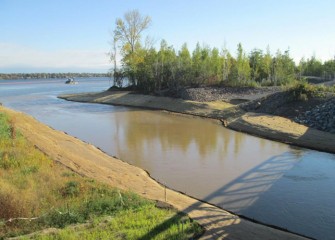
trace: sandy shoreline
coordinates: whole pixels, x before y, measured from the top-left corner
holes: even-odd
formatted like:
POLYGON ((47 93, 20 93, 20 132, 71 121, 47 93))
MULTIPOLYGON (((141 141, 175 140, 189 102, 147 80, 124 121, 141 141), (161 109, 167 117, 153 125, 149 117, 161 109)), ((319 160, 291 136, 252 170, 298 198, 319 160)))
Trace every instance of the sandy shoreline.
POLYGON ((163 110, 179 113, 221 120, 227 128, 260 137, 293 145, 321 151, 335 153, 335 134, 333 134, 304 126, 285 118, 268 114, 246 112, 231 104, 223 102, 198 102, 166 97, 157 97, 148 95, 136 94, 129 92, 116 92, 107 91, 99 93, 67 94, 59 97, 71 101, 109 104, 163 110))
POLYGON ((137 167, 133 166, 107 155, 92 145, 86 143, 63 132, 55 130, 39 122, 30 116, 0 106, 0 112, 4 112, 10 116, 16 126, 26 138, 42 151, 54 160, 80 174, 108 184, 118 188, 135 192, 147 198, 156 200, 165 201, 165 190, 168 203, 176 207, 177 209, 186 213, 204 227, 207 230, 201 239, 304 239, 303 237, 246 220, 214 206, 200 201, 172 190, 166 189, 154 180, 143 170, 137 167))

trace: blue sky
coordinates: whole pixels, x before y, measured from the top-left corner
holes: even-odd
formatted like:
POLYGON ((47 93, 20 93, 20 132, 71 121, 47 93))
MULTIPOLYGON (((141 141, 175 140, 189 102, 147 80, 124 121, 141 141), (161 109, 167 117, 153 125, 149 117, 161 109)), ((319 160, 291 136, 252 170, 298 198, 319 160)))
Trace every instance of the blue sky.
POLYGON ((142 0, 126 0, 122 1, 106 0, 57 0, 52 1, 40 0, 0 0, 0 72, 65 72, 69 71, 90 72, 107 72, 110 66, 107 54, 110 48, 110 33, 115 25, 115 19, 122 16, 126 11, 137 9, 144 15, 149 15, 152 19, 152 26, 145 32, 152 37, 158 46, 162 38, 177 49, 186 41, 191 51, 197 42, 220 48, 225 46, 235 55, 237 43, 241 42, 244 48, 248 52, 254 48, 259 48, 265 50, 268 44, 273 54, 279 49, 283 51, 289 48, 291 56, 298 62, 301 57, 309 58, 314 54, 318 59, 323 60, 332 59, 335 55, 335 0, 284 0, 278 1, 262 0, 208 0, 204 1, 192 0, 142 0))

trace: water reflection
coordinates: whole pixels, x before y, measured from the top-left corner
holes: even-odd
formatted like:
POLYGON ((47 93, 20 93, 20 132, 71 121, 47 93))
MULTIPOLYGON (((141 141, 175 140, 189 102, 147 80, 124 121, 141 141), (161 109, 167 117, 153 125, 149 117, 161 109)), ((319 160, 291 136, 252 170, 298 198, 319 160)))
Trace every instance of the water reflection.
MULTIPOLYGON (((223 208, 268 224, 279 226, 299 233, 311 236, 321 236, 326 240, 330 230, 330 223, 324 224, 322 233, 313 230, 315 222, 305 217, 309 215, 318 215, 320 209, 310 206, 310 214, 301 213, 307 205, 304 201, 306 194, 300 190, 302 186, 297 186, 293 181, 300 181, 308 189, 308 178, 291 174, 296 171, 304 175, 300 170, 302 164, 306 162, 306 155, 313 153, 314 157, 309 158, 314 162, 321 154, 314 151, 309 151, 227 130, 216 124, 203 119, 187 118, 155 111, 142 111, 138 110, 129 112, 119 112, 113 115, 111 122, 116 123, 116 134, 113 138, 117 146, 113 151, 122 159, 148 170, 153 177, 175 189, 217 205, 223 208), (295 220, 299 218, 299 224, 295 220)), ((329 200, 319 196, 316 189, 310 198, 323 202, 324 211, 333 212, 329 205, 329 200)), ((319 182, 320 186, 332 186, 326 178, 312 174, 319 182)), ((335 188, 331 187, 330 191, 335 194, 335 188)), ((328 158, 329 154, 322 156, 328 158)))
MULTIPOLYGON (((203 119, 182 117, 160 112, 150 111, 132 111, 130 112, 115 112, 111 117, 111 121, 115 127, 112 138, 118 141, 110 147, 112 153, 120 158, 146 169, 156 178, 164 182, 178 182, 178 186, 183 188, 178 190, 191 191, 189 184, 193 182, 189 178, 194 176, 205 184, 203 189, 197 188, 196 192, 203 197, 209 193, 207 182, 211 185, 226 183, 238 176, 270 158, 274 153, 281 154, 289 149, 286 145, 267 141, 243 134, 227 130, 215 123, 203 119)), ((210 187, 211 190, 216 188, 210 187)))
POLYGON ((152 147, 154 145, 158 145, 165 152, 172 151, 177 148, 184 154, 190 150, 195 151, 194 154, 198 154, 203 158, 217 147, 217 142, 218 138, 215 124, 206 124, 203 128, 199 128, 199 122, 192 119, 177 117, 168 114, 157 112, 148 112, 137 111, 130 114, 124 114, 116 121, 122 121, 126 127, 126 135, 127 143, 130 148, 140 152, 141 150, 152 147))

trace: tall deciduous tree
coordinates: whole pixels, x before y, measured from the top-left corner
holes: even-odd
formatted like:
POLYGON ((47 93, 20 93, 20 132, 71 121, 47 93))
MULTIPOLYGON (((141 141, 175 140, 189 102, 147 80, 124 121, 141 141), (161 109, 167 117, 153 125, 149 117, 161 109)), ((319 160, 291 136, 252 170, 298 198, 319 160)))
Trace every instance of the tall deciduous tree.
POLYGON ((304 57, 300 60, 298 67, 297 65, 297 69, 299 80, 302 80, 305 73, 307 67, 307 63, 304 57))
POLYGON ((330 80, 331 79, 335 79, 335 56, 334 59, 326 61, 327 62, 324 62, 323 66, 325 78, 330 80))
POLYGON ((307 64, 305 72, 305 75, 310 76, 314 76, 321 77, 322 73, 322 64, 320 60, 316 59, 315 55, 314 55, 309 59, 307 60, 307 64))
POLYGON ((160 76, 158 80, 159 82, 159 91, 161 87, 167 87, 171 89, 174 89, 177 85, 176 79, 177 67, 176 55, 175 51, 172 46, 168 46, 167 41, 163 40, 162 39, 160 49, 158 53, 159 69, 159 74, 160 76))
POLYGON ((222 63, 222 59, 220 56, 219 51, 217 48, 213 48, 211 51, 210 68, 210 80, 212 80, 208 83, 213 84, 217 84, 222 78, 222 67, 221 69, 222 63))
POLYGON ((227 82, 229 78, 228 78, 231 72, 232 62, 232 57, 227 48, 224 48, 222 51, 221 55, 222 63, 222 82, 227 82))
POLYGON ((129 44, 130 46, 130 51, 132 54, 135 50, 135 46, 140 42, 141 38, 141 34, 144 30, 148 28, 151 22, 151 18, 148 16, 143 16, 137 11, 139 10, 133 10, 124 14, 124 19, 118 18, 116 21, 116 28, 114 32, 116 38, 120 40, 125 45, 129 44))
POLYGON ((200 43, 198 42, 193 52, 192 53, 192 73, 193 77, 192 82, 191 84, 196 86, 200 84, 202 81, 201 77, 202 61, 202 55, 200 43))
POLYGON ((192 79, 192 62, 191 55, 189 51, 186 43, 184 43, 181 48, 181 49, 178 54, 178 62, 179 74, 179 78, 181 82, 182 85, 189 85, 192 79))
POLYGON ((240 42, 238 45, 237 53, 236 64, 237 78, 238 84, 241 84, 245 83, 249 80, 250 76, 250 68, 249 61, 242 47, 242 45, 240 42))
POLYGON ((144 60, 144 56, 141 56, 141 35, 149 26, 151 22, 151 18, 148 16, 142 16, 137 10, 133 10, 124 14, 123 19, 119 18, 116 21, 116 26, 113 37, 122 43, 121 50, 123 64, 126 65, 126 72, 132 84, 136 86, 136 75, 137 65, 144 60))
POLYGON ((258 49, 254 49, 250 54, 249 57, 249 61, 251 69, 251 78, 252 80, 257 82, 261 82, 265 74, 262 71, 262 64, 263 54, 262 50, 258 49))
POLYGON ((283 85, 288 83, 294 79, 295 75, 295 64, 293 60, 290 56, 289 54, 289 50, 286 50, 283 55, 280 50, 278 50, 275 57, 273 58, 272 75, 272 80, 274 85, 283 85))
POLYGON ((111 69, 111 74, 112 72, 114 86, 122 87, 123 83, 123 80, 124 76, 122 71, 123 70, 118 67, 117 58, 118 51, 117 46, 117 39, 114 35, 111 45, 112 43, 112 48, 110 52, 110 59, 113 64, 113 66, 111 69))
POLYGON ((263 81, 265 81, 269 83, 271 83, 272 75, 271 77, 272 69, 271 71, 272 63, 272 58, 269 45, 267 47, 266 52, 263 58, 262 59, 262 71, 264 74, 263 81))

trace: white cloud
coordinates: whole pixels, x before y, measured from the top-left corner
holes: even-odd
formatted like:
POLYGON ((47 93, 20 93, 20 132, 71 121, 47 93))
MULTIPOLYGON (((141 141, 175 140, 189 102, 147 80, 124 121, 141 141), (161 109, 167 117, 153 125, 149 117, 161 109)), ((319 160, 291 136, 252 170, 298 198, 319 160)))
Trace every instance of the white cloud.
POLYGON ((66 68, 68 69, 72 68, 79 69, 88 69, 105 70, 111 67, 108 56, 105 51, 99 50, 95 51, 91 50, 67 50, 63 49, 56 51, 44 51, 27 46, 20 45, 9 43, 0 43, 0 67, 1 69, 23 66, 26 68, 42 69, 45 68, 62 69, 66 68))

